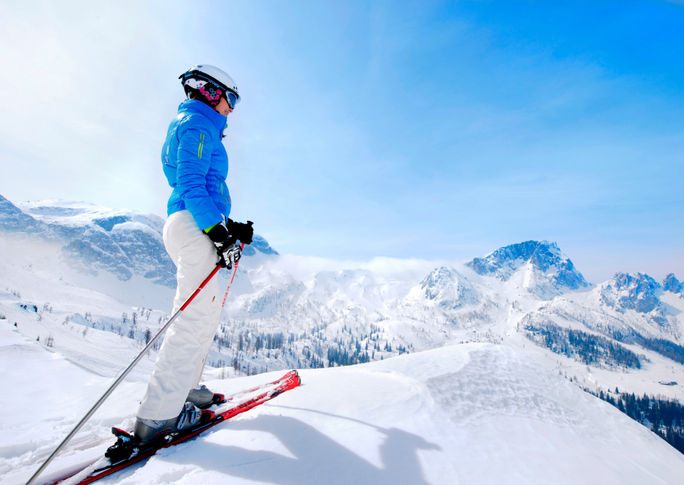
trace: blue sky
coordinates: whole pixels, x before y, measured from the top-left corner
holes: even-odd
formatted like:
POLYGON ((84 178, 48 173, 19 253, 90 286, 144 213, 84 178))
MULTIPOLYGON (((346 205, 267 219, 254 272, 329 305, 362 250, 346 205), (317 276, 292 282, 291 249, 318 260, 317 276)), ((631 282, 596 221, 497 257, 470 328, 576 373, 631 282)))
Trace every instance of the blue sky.
POLYGON ((295 1, 209 2, 189 6, 187 2, 25 2, 0 5, 0 47, 6 56, 0 125, 0 193, 15 201, 51 198, 73 199, 164 214, 167 195, 158 155, 167 125, 183 95, 177 76, 196 62, 216 63, 237 80, 243 99, 229 119, 228 153, 234 219, 254 219, 257 228, 280 252, 343 259, 368 259, 378 256, 460 261, 483 255, 500 246, 530 239, 555 240, 591 281, 598 282, 618 271, 643 271, 660 278, 672 270, 684 278, 684 5, 677 2, 425 2, 305 2, 295 1))

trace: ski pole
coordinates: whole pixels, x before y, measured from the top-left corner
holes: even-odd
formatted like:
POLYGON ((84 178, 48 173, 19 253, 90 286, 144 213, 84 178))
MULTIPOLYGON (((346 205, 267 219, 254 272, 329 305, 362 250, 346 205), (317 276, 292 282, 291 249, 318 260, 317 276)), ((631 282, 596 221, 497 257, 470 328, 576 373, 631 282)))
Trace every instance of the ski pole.
MULTIPOLYGON (((26 485, 31 485, 39 475, 82 427, 94 413, 104 402, 125 378, 129 373, 161 336, 164 332, 194 299, 223 266, 223 261, 220 261, 192 294, 184 303, 159 330, 143 349, 86 414, 76 426, 57 447, 34 474, 26 483, 26 485)), ((237 268, 237 261, 233 266, 231 282, 235 275, 237 268)))
MULTIPOLYGON (((225 305, 229 291, 231 287, 237 271, 233 271, 230 279, 227 285, 221 307, 222 311, 225 306, 225 305)), ((208 358, 208 353, 204 358, 202 362, 202 369, 204 369, 206 362, 208 358)), ((241 243, 241 252, 243 248, 244 250, 244 243, 241 243)), ((237 262, 234 264, 237 265, 237 262)))

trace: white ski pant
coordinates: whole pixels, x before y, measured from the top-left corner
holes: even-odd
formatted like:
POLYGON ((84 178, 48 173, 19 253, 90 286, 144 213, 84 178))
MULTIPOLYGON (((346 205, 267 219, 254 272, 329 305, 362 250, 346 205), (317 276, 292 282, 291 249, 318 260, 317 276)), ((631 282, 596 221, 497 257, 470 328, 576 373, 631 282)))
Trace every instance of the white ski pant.
MULTIPOLYGON (((218 276, 214 277, 179 316, 167 331, 145 394, 137 414, 138 418, 157 420, 166 420, 179 416, 189 391, 198 385, 219 321, 222 308, 219 293, 218 276)), ((189 211, 183 210, 170 215, 163 229, 163 238, 166 249, 177 267, 177 290, 175 295, 173 313, 177 311, 215 267, 218 257, 214 244, 199 228, 189 211)))

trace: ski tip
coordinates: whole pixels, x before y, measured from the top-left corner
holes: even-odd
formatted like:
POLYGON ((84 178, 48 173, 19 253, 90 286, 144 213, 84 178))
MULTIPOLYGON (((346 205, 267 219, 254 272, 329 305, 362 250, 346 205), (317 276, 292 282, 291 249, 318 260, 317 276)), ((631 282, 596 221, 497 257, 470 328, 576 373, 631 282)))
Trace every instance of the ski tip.
POLYGON ((290 379, 294 380, 296 385, 295 386, 295 387, 300 386, 302 382, 297 370, 291 370, 288 374, 290 379))

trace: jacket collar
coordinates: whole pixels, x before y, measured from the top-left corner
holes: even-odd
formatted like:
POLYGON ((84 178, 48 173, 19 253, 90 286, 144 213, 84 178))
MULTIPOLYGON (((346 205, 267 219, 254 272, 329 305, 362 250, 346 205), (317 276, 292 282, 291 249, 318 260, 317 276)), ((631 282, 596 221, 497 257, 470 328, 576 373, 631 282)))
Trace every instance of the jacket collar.
POLYGON ((180 104, 178 109, 179 113, 182 112, 197 113, 201 114, 209 119, 219 132, 222 132, 226 125, 227 117, 221 114, 203 102, 198 100, 186 99, 180 104))

